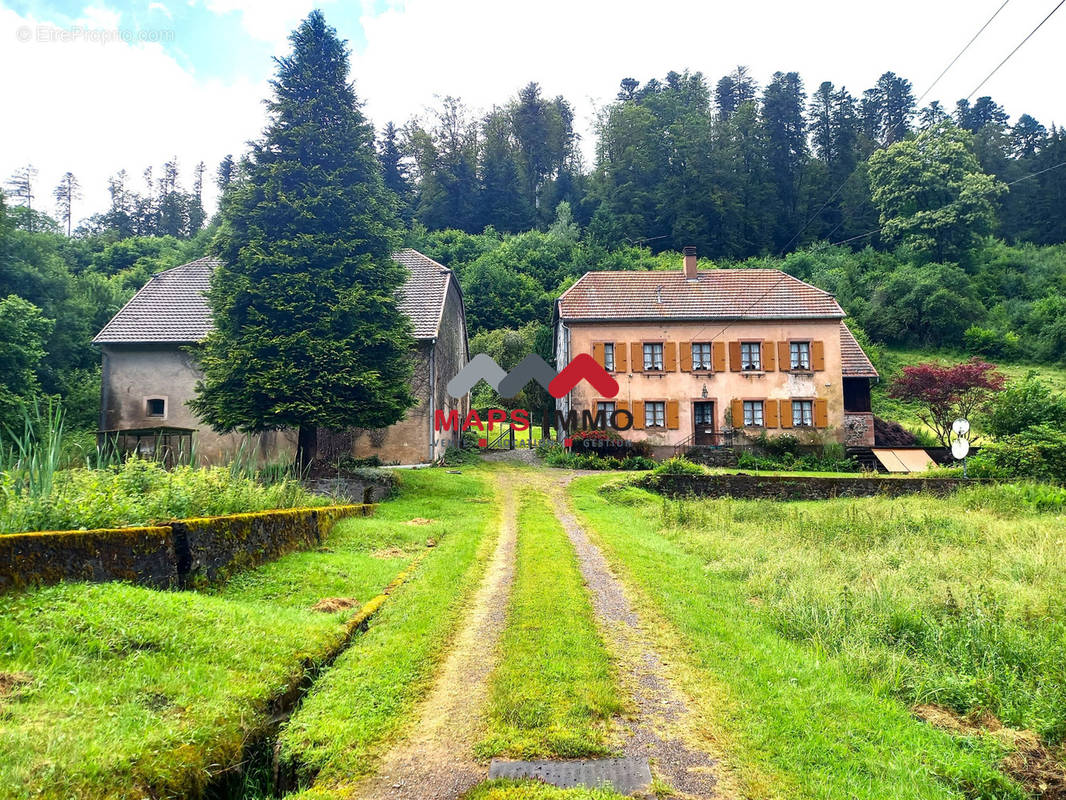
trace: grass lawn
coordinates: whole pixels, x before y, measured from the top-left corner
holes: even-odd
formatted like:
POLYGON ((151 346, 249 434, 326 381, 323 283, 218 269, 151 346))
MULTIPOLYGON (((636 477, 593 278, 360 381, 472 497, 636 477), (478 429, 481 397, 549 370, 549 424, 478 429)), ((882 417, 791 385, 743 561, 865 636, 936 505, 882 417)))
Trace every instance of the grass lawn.
POLYGON ((429 560, 422 563, 412 579, 395 592, 358 641, 325 673, 280 733, 279 753, 304 785, 315 783, 308 797, 316 797, 316 791, 332 797, 331 790, 356 781, 375 769, 374 759, 403 724, 428 685, 444 651, 446 641, 460 619, 464 600, 477 586, 496 539, 499 518, 484 468, 467 466, 461 475, 452 475, 443 470, 419 470, 405 476, 405 485, 411 478, 426 482, 410 510, 441 521, 443 535, 429 560))
POLYGON ((297 682, 340 643, 349 612, 312 612, 311 605, 326 597, 350 598, 358 605, 370 599, 422 549, 428 536, 442 540, 419 568, 431 569, 448 558, 447 540, 467 538, 479 525, 466 500, 484 491, 479 474, 449 475, 443 470, 405 472, 399 497, 378 507, 377 516, 338 522, 322 550, 294 553, 242 575, 213 592, 161 592, 118 584, 66 584, 0 597, 0 798, 85 798, 192 795, 223 767, 239 760, 243 743, 268 721, 271 701, 297 682), (436 520, 424 525, 403 524, 417 516, 436 520))
POLYGON ((800 503, 718 500, 672 503, 633 487, 598 492, 606 478, 598 476, 576 480, 571 489, 579 513, 651 615, 660 615, 680 636, 682 662, 717 703, 710 724, 744 777, 748 770, 765 777, 781 796, 823 798, 1022 797, 1021 789, 996 769, 1006 749, 994 736, 954 737, 916 720, 907 707, 917 703, 939 704, 960 712, 988 712, 1012 727, 1032 728, 1055 744, 1066 734, 1066 614, 1062 602, 1066 581, 1063 515, 1033 511, 1013 487, 975 487, 946 500, 919 496, 897 499, 867 498, 800 503))
POLYGON ((523 758, 579 757, 612 754, 608 736, 608 719, 623 710, 610 659, 596 629, 592 609, 572 545, 552 511, 543 492, 524 486, 518 494, 518 523, 517 568, 506 628, 501 641, 501 660, 492 678, 487 734, 476 750, 483 756, 505 755, 523 758))

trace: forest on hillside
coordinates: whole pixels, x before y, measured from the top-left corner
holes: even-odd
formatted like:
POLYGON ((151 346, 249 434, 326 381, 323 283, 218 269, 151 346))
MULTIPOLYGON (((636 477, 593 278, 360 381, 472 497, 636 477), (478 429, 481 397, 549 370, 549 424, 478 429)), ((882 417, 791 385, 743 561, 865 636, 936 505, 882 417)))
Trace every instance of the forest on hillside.
MULTIPOLYGON (((696 246, 703 266, 778 267, 837 295, 861 337, 886 344, 961 350, 999 359, 1066 364, 1066 132, 1023 113, 1014 118, 989 96, 959 103, 951 111, 933 103, 920 108, 910 82, 889 71, 859 96, 826 81, 809 92, 797 72, 778 72, 762 87, 740 67, 713 83, 698 73, 669 73, 661 80, 622 79, 616 99, 599 111, 592 164, 584 162, 571 104, 563 97, 547 98, 534 82, 486 113, 474 113, 455 98, 443 98, 436 110, 399 126, 388 122, 378 133, 378 156, 385 183, 406 226, 406 242, 457 271, 466 294, 473 352, 488 351, 506 366, 534 348, 549 356, 551 299, 589 269, 678 269, 682 246, 696 246)), ((0 216, 0 424, 16 424, 26 400, 43 395, 63 397, 73 425, 92 428, 98 412, 99 356, 89 343, 93 335, 151 274, 209 252, 219 224, 204 211, 205 164, 196 164, 185 189, 177 159, 169 159, 157 174, 145 169, 136 181, 123 169, 109 180, 110 206, 77 225, 82 187, 70 172, 44 202, 30 166, 10 177, 0 216)), ((223 197, 244 178, 246 158, 228 156, 213 172, 223 197)))

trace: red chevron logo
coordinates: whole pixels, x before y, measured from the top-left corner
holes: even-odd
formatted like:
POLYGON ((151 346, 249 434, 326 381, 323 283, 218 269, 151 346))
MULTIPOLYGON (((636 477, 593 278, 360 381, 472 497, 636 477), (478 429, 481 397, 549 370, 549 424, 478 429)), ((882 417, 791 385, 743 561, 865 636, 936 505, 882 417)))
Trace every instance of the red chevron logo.
POLYGON ((565 395, 583 380, 588 381, 599 394, 606 398, 613 398, 619 393, 619 385, 615 379, 587 353, 581 353, 571 360, 567 366, 552 379, 548 387, 549 393, 554 397, 559 398, 565 395))

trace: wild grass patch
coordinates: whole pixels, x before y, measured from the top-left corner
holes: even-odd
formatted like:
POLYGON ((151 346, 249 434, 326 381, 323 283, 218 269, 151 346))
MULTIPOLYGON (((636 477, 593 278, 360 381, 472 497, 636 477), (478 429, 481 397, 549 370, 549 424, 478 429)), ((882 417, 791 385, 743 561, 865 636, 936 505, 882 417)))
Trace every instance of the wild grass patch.
POLYGON ((609 559, 680 633, 695 672, 724 696, 718 721, 735 741, 734 757, 795 786, 794 796, 831 798, 1020 797, 1022 791, 996 768, 1005 751, 1002 743, 983 738, 958 741, 915 720, 907 706, 920 699, 941 698, 968 708, 988 707, 1054 736, 1062 705, 1063 632, 1061 626, 1062 550, 1054 551, 1051 537, 1060 526, 1045 518, 993 518, 969 513, 963 501, 916 497, 892 500, 872 498, 786 504, 737 500, 665 501, 648 493, 642 505, 629 492, 624 520, 608 494, 597 493, 598 479, 578 480, 571 486, 579 512, 605 547, 609 559))

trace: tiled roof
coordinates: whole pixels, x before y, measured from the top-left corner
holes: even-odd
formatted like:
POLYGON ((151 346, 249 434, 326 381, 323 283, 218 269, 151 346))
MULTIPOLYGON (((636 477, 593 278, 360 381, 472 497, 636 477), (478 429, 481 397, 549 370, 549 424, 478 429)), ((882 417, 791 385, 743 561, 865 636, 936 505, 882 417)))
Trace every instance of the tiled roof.
POLYGON ((848 327, 842 320, 840 326, 840 339, 842 362, 842 375, 848 377, 879 377, 876 370, 848 327))
POLYGON ((212 329, 211 313, 204 294, 208 289, 212 271, 222 262, 212 257, 205 257, 159 273, 151 278, 93 339, 94 343, 143 342, 197 342, 212 329))
POLYGON ((614 271, 588 272, 559 298, 559 317, 568 320, 637 320, 680 319, 691 320, 714 319, 729 320, 752 319, 813 319, 842 318, 845 314, 832 295, 778 270, 766 269, 718 269, 699 271, 697 280, 688 281, 682 271, 614 271))
MULTIPOLYGON (((154 275, 93 339, 94 343, 190 343, 200 341, 212 328, 211 312, 205 296, 212 272, 221 263, 217 258, 205 257, 154 275)), ((409 277, 401 290, 400 307, 412 320, 415 339, 435 338, 438 332, 451 271, 413 249, 404 249, 394 254, 393 258, 409 270, 409 277)))

